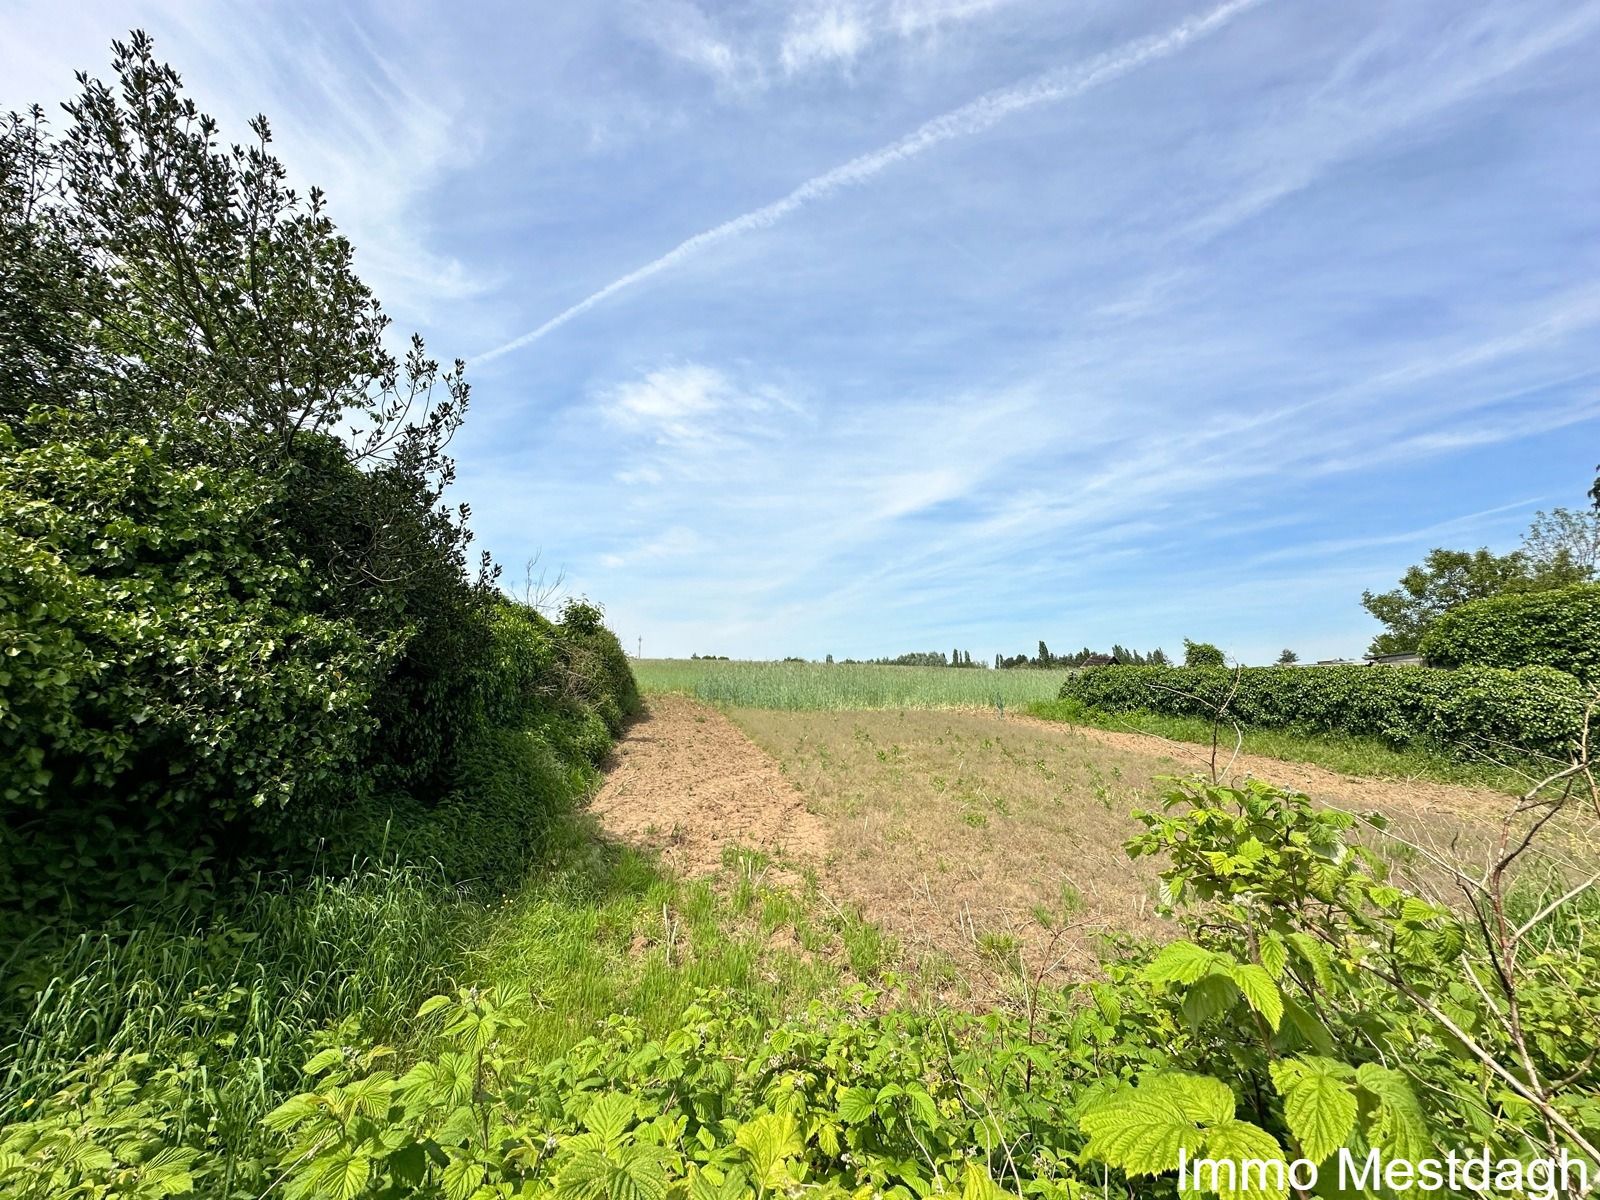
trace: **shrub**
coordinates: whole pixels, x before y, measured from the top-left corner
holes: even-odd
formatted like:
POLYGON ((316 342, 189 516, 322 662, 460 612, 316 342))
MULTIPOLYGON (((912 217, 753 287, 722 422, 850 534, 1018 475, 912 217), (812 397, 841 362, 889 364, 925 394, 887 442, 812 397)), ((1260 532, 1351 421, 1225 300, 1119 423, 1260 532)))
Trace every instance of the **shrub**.
POLYGON ((1185 666, 1193 668, 1200 667, 1222 667, 1225 661, 1223 652, 1213 644, 1185 639, 1185 666))
POLYGON ((1211 717, 1225 700, 1228 714, 1244 725, 1329 730, 1375 737, 1397 745, 1426 741, 1454 749, 1471 747, 1564 755, 1582 722, 1582 688, 1572 676, 1549 668, 1466 668, 1455 670, 1354 666, 1305 668, 1272 667, 1240 669, 1124 667, 1114 671, 1088 671, 1072 676, 1062 686, 1060 697, 1106 711, 1148 710, 1167 714, 1211 717))
POLYGON ((599 713, 612 734, 619 733, 626 719, 639 709, 640 696, 627 656, 615 634, 603 625, 603 610, 586 600, 568 601, 562 612, 560 626, 565 665, 569 675, 572 698, 588 703, 599 713))
POLYGON ((361 753, 371 721, 366 705, 396 646, 321 611, 324 594, 275 530, 258 519, 272 489, 249 472, 180 463, 171 443, 138 435, 78 437, 61 414, 40 412, 30 425, 50 427, 56 438, 25 447, 0 424, 0 490, 9 498, 0 517, 0 874, 0 906, 30 908, 73 891, 124 904, 152 881, 131 866, 140 861, 193 868, 226 848, 218 843, 256 808, 302 807, 317 795, 342 786, 361 753))
POLYGON ((412 843, 396 820, 454 834, 439 857, 500 874, 529 850, 554 801, 582 788, 549 779, 597 763, 638 699, 625 655, 592 606, 574 605, 558 625, 499 599, 490 560, 468 563, 468 510, 443 503, 455 469, 446 452, 469 397, 460 362, 443 370, 415 337, 404 355, 391 352, 387 316, 354 271, 353 249, 328 220, 320 193, 288 190, 263 120, 249 145, 226 145, 140 33, 115 46, 116 85, 84 78, 65 134, 53 135, 39 111, 0 122, 0 494, 0 918, 123 904, 177 885, 210 887, 230 867, 295 867, 338 846, 389 850, 412 843), (466 850, 473 839, 493 840, 494 852, 466 850))
POLYGON ((1433 665, 1442 667, 1479 666, 1507 667, 1543 666, 1565 671, 1586 682, 1600 683, 1600 584, 1592 583, 1539 592, 1502 595, 1465 603, 1441 616, 1422 639, 1422 652, 1433 665))

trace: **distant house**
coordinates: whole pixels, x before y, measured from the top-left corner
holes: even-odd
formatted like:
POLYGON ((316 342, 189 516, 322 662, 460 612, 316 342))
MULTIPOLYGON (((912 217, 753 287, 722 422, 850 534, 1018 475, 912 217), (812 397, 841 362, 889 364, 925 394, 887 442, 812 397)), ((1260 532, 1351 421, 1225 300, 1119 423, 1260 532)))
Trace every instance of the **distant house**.
POLYGON ((1085 668, 1099 666, 1120 665, 1120 659, 1114 655, 1102 654, 1094 654, 1084 659, 1081 665, 1085 668))
POLYGON ((1416 652, 1404 652, 1367 657, 1366 662, 1370 665, 1397 666, 1425 666, 1426 662, 1423 656, 1416 652))

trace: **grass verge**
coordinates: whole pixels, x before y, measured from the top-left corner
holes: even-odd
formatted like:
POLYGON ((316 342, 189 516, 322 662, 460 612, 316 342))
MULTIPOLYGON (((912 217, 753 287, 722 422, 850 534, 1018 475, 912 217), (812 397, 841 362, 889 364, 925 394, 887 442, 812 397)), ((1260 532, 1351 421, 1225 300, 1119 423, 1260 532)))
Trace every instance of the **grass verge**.
POLYGON ((599 841, 588 821, 574 818, 562 826, 553 865, 534 874, 520 893, 507 898, 472 957, 471 978, 528 996, 539 1017, 520 1033, 519 1053, 541 1061, 563 1052, 613 1014, 631 1016, 652 1036, 661 1036, 676 1026, 698 992, 719 988, 738 992, 763 1013, 775 1018, 837 990, 851 978, 877 983, 895 962, 896 950, 875 927, 849 910, 824 910, 810 883, 801 891, 769 883, 770 859, 754 851, 730 851, 718 876, 680 881, 636 850, 599 841))
MULTIPOLYGON (((1346 775, 1393 779, 1421 779, 1519 794, 1530 785, 1526 775, 1506 765, 1458 760, 1438 750, 1417 746, 1396 748, 1374 738, 1280 728, 1247 728, 1243 730, 1242 752, 1287 761, 1308 763, 1346 775)), ((1047 700, 1027 703, 1024 712, 1046 720, 1117 731, 1141 733, 1188 743, 1209 744, 1213 736, 1213 723, 1200 717, 1166 715, 1147 711, 1111 713, 1088 707, 1076 700, 1047 700)), ((1222 729, 1223 755, 1232 753, 1235 732, 1227 726, 1222 729)))
POLYGON ((119 923, 72 931, 44 927, 0 962, 0 1130, 45 1109, 74 1108, 57 1094, 116 1081, 151 1097, 148 1134, 197 1152, 195 1187, 208 1195, 258 1195, 270 1178, 276 1150, 261 1118, 304 1085, 301 1066, 324 1048, 388 1043, 403 1061, 427 1051, 433 1035, 414 1019, 423 999, 464 983, 499 986, 530 998, 535 1013, 516 1050, 530 1068, 555 1058, 616 1014, 633 1016, 652 1036, 670 1031, 702 989, 729 988, 766 1017, 777 1019, 855 979, 881 983, 894 960, 894 949, 875 927, 846 911, 820 913, 815 895, 772 885, 763 855, 733 852, 717 880, 676 881, 638 853, 602 842, 581 814, 559 818, 541 862, 521 890, 496 902, 472 896, 417 868, 367 867, 341 879, 269 880, 202 915, 189 910, 129 911, 119 923))

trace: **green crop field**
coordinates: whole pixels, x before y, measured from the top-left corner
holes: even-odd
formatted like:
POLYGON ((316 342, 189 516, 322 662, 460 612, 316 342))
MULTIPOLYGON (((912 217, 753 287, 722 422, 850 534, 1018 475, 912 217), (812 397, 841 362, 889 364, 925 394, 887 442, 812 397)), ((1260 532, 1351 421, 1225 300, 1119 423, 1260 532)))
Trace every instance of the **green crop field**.
POLYGON ((1069 671, 1028 669, 1004 670, 850 664, 664 659, 643 659, 631 664, 644 693, 680 693, 711 702, 751 708, 806 710, 1000 707, 1017 708, 1032 702, 1054 700, 1069 671))

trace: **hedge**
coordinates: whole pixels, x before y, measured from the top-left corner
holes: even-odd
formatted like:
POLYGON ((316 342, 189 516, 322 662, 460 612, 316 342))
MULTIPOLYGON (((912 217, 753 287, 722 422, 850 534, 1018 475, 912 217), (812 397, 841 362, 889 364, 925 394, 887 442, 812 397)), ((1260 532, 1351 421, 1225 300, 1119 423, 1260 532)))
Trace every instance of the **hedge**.
MULTIPOLYGON (((1228 712, 1243 725, 1328 730, 1378 738, 1395 745, 1426 742, 1459 750, 1469 747, 1502 751, 1508 748, 1564 756, 1582 722, 1583 688, 1570 674, 1541 666, 1515 670, 1480 667, 1445 670, 1415 667, 1347 666, 1241 668, 1228 712)), ((1145 711, 1208 717, 1235 684, 1235 672, 1229 669, 1113 666, 1086 669, 1067 678, 1059 695, 1105 711, 1145 711)))
POLYGON ((1547 591, 1503 595, 1470 602, 1448 611, 1429 629, 1422 642, 1422 651, 1432 664, 1448 668, 1472 665, 1510 668, 1536 665, 1560 669, 1588 683, 1600 683, 1600 584, 1581 584, 1547 591))

